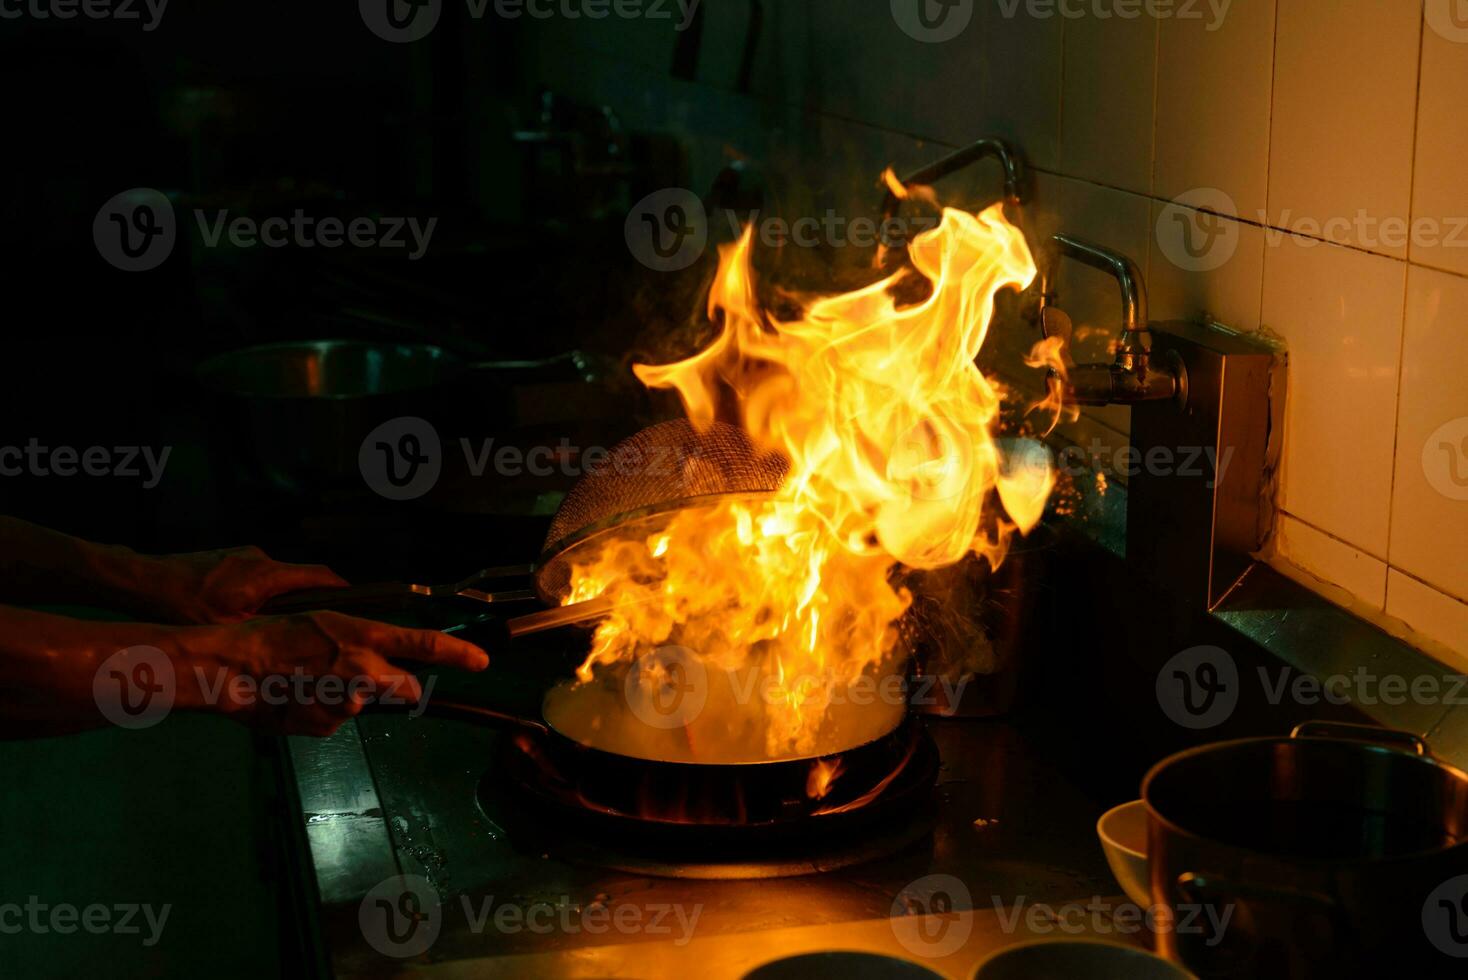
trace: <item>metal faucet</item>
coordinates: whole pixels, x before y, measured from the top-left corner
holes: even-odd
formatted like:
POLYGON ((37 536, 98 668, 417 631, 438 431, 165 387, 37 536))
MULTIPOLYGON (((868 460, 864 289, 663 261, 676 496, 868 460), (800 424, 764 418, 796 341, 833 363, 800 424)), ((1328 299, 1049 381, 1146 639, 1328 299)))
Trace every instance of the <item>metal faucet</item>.
MULTIPOLYGON (((1025 156, 1019 149, 1003 139, 983 138, 901 179, 904 186, 928 185, 985 157, 995 157, 1004 171, 1004 191, 1006 203, 1015 206, 1021 205, 1029 195, 1029 171, 1025 156)), ((889 187, 884 200, 883 211, 885 221, 891 221, 901 208, 901 198, 889 187)))
MULTIPOLYGON (((1054 304, 1054 270, 1060 257, 1070 257, 1111 275, 1119 284, 1122 302, 1122 332, 1112 364, 1090 364, 1070 366, 1063 384, 1067 401, 1082 405, 1130 404, 1153 401, 1176 400, 1180 407, 1187 402, 1187 375, 1182 359, 1171 353, 1158 361, 1152 356, 1152 341, 1144 280, 1135 262, 1126 255, 1069 235, 1058 234, 1053 237, 1057 260, 1042 263, 1038 284, 1038 321, 1045 337, 1060 335, 1069 342, 1070 319, 1054 304)), ((1059 373, 1052 369, 1052 378, 1059 373)))

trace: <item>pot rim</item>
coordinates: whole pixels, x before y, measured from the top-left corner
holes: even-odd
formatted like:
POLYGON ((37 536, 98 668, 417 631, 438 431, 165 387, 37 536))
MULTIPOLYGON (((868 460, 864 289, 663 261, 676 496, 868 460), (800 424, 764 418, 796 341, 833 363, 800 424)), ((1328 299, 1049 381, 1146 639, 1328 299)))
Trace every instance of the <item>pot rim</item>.
POLYGON ((251 391, 226 383, 221 376, 232 362, 276 353, 315 350, 328 353, 340 350, 396 348, 441 364, 449 372, 457 372, 465 362, 461 356, 439 345, 409 341, 380 341, 345 338, 326 338, 311 340, 278 341, 231 349, 208 356, 193 366, 192 373, 197 382, 210 392, 239 400, 273 404, 303 402, 349 402, 400 396, 429 389, 442 380, 407 387, 387 392, 309 394, 251 391))
POLYGON ((1207 743, 1174 753, 1153 764, 1144 777, 1141 786, 1141 799, 1145 803, 1149 819, 1182 838, 1246 854, 1266 854, 1272 858, 1307 867, 1333 869, 1430 858, 1458 851, 1468 851, 1468 837, 1452 845, 1379 857, 1362 856, 1322 858, 1274 853, 1195 832, 1162 815, 1151 799, 1150 788, 1155 778, 1168 766, 1201 755, 1253 745, 1285 745, 1312 742, 1326 742, 1354 747, 1361 750, 1397 754, 1421 764, 1435 767, 1468 787, 1468 771, 1430 754, 1419 755, 1388 745, 1334 737, 1285 735, 1248 737, 1207 743))

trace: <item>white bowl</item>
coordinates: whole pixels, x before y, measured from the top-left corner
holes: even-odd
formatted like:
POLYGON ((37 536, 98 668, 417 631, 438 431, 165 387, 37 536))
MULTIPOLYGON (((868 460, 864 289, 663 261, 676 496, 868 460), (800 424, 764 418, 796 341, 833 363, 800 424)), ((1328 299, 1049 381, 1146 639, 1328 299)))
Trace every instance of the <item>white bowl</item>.
POLYGON ((1142 907, 1151 905, 1151 897, 1147 853, 1147 834, 1148 820, 1145 802, 1138 800, 1115 807, 1102 815, 1097 824, 1097 830, 1108 864, 1126 896, 1142 907))

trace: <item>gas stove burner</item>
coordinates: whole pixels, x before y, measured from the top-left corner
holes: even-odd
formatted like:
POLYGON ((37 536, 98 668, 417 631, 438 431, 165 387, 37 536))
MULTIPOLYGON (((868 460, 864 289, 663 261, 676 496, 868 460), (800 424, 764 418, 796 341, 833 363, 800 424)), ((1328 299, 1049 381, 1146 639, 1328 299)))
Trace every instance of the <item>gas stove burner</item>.
POLYGON ((932 829, 934 792, 939 763, 937 747, 921 721, 909 718, 883 767, 836 774, 823 798, 753 798, 738 787, 696 778, 698 767, 686 767, 694 778, 661 780, 656 786, 609 785, 601 772, 579 772, 551 754, 543 741, 527 734, 501 740, 495 766, 480 779, 480 805, 496 822, 526 824, 517 830, 542 840, 543 849, 569 861, 669 877, 726 878, 780 877, 814 873, 863 862, 896 852, 924 838, 932 829))

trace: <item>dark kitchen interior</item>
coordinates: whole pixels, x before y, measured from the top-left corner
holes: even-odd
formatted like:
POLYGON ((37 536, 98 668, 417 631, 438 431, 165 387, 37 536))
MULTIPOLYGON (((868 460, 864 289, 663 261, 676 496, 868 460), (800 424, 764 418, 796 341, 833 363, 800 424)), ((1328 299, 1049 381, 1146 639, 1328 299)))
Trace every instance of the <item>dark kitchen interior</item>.
POLYGON ((0 975, 11 977, 1306 977, 1459 976, 1468 951, 1468 242, 1467 6, 1456 0, 369 0, 333 5, 0 0, 8 369, 0 400, 0 805, 0 975))

